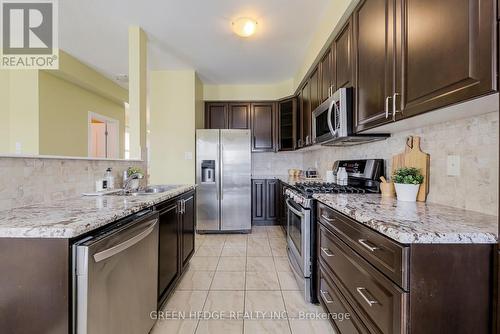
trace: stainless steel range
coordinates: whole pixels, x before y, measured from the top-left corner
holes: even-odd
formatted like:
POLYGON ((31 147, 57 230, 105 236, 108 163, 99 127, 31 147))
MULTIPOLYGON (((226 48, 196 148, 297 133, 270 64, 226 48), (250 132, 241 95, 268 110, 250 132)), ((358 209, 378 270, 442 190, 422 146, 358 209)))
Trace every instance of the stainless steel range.
POLYGON ((368 159, 366 160, 348 160, 335 162, 333 169, 336 173, 340 167, 345 167, 348 174, 348 184, 343 186, 333 183, 320 182, 316 181, 300 182, 285 190, 285 194, 287 210, 287 247, 288 257, 295 277, 304 294, 304 298, 309 302, 317 303, 316 289, 316 276, 315 278, 317 259, 316 248, 316 236, 315 201, 312 195, 320 193, 343 194, 359 194, 379 192, 379 178, 383 175, 384 167, 383 159, 368 159))

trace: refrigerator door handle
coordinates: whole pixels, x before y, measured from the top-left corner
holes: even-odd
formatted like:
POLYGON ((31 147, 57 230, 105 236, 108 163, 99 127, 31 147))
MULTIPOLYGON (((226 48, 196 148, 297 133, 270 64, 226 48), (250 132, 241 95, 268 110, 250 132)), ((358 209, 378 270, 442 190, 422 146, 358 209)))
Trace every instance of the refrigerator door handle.
POLYGON ((220 200, 222 201, 224 198, 224 183, 223 179, 224 175, 224 146, 225 145, 221 144, 220 155, 220 200))

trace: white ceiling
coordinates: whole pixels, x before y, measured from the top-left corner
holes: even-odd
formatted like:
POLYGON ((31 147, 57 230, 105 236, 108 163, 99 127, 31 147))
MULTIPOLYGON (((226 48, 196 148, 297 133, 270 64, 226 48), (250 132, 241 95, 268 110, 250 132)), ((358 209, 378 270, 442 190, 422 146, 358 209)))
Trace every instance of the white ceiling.
POLYGON ((153 70, 194 68, 206 84, 255 84, 274 83, 292 78, 300 66, 308 46, 330 0, 125 0, 61 0, 59 4, 59 44, 61 48, 91 66, 111 77, 128 72, 128 26, 140 25, 149 37, 149 68, 153 70), (248 16, 258 20, 258 30, 255 36, 249 39, 238 38, 231 30, 231 20, 243 16, 248 16))

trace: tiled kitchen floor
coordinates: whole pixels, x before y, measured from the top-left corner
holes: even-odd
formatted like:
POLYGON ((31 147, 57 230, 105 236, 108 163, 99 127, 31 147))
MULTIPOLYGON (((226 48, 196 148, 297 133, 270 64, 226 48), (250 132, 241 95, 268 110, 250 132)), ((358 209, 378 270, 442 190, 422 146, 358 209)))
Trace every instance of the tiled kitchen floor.
POLYGON ((315 334, 326 334, 334 332, 328 320, 304 319, 303 313, 323 315, 321 306, 306 303, 293 277, 287 260, 285 236, 280 226, 258 226, 253 228, 251 234, 238 234, 196 235, 196 251, 189 268, 182 278, 174 293, 163 310, 167 319, 159 319, 151 333, 160 334, 187 333, 185 334, 202 333, 231 334, 235 333, 256 334, 270 333, 315 334), (184 312, 185 319, 175 319, 175 312, 184 312), (226 317, 223 319, 207 319, 209 314, 226 317), (286 317, 280 319, 273 315, 281 315, 286 313, 286 317), (198 316, 190 317, 190 313, 200 312, 198 316))

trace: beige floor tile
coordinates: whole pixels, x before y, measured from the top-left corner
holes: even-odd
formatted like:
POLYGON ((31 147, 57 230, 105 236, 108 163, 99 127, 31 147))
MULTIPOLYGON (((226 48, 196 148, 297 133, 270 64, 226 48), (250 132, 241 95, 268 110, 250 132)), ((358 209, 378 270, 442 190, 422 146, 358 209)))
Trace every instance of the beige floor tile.
POLYGON ((277 272, 281 289, 282 290, 300 290, 300 288, 298 285, 292 272, 288 271, 284 271, 282 272, 277 272))
POLYGON ((195 256, 220 256, 222 251, 223 245, 219 245, 221 246, 202 246, 196 251, 195 256))
POLYGON ((188 291, 176 290, 173 294, 169 299, 163 311, 184 312, 186 313, 202 311, 209 291, 188 291))
POLYGON ((225 236, 220 237, 222 236, 214 235, 216 236, 207 236, 204 241, 203 244, 203 246, 220 246, 224 244, 226 240, 227 237, 225 236))
POLYGON ((248 247, 269 247, 269 240, 266 238, 254 238, 248 240, 248 247))
POLYGON ((231 247, 246 247, 247 245, 247 240, 246 238, 244 239, 230 239, 226 240, 224 246, 231 247))
POLYGON ((281 229, 277 229, 275 230, 269 230, 267 233, 269 238, 284 238, 285 236, 285 234, 283 230, 281 229))
POLYGON ((305 320, 299 319, 290 319, 289 323, 293 334, 301 334, 305 333, 310 334, 334 334, 336 333, 328 320, 316 319, 305 320))
POLYGON ((196 330, 196 334, 239 334, 243 333, 243 320, 233 320, 225 319, 223 320, 199 320, 198 326, 196 330))
POLYGON ((232 247, 224 246, 224 247, 222 250, 221 257, 227 257, 225 256, 234 257, 246 257, 247 253, 247 248, 245 247, 232 247))
POLYGON ((156 323, 152 330, 151 330, 150 334, 194 334, 199 320, 189 319, 180 320, 166 319, 167 320, 160 319, 156 323))
POLYGON ((256 272, 264 272, 269 271, 273 272, 276 271, 273 258, 271 257, 247 257, 246 271, 249 272, 249 271, 256 272))
POLYGON ((280 286, 276 272, 272 271, 266 272, 247 272, 246 283, 246 290, 280 290, 280 286))
POLYGON ((239 272, 227 272, 219 271, 215 273, 215 274, 210 290, 245 290, 245 271, 239 272))
POLYGON ((271 248, 273 256, 287 256, 287 250, 286 245, 271 245, 271 248))
POLYGON ((272 254, 270 246, 264 246, 266 247, 260 246, 254 246, 252 247, 248 246, 247 249, 247 256, 272 256, 272 254))
POLYGON ((256 312, 264 312, 263 316, 267 318, 271 317, 273 312, 285 312, 285 308, 282 296, 281 291, 246 291, 245 300, 245 312, 253 312, 255 317, 257 316, 256 312))
POLYGON ((287 256, 282 256, 280 257, 274 257, 275 266, 277 271, 291 271, 291 268, 287 256))
POLYGON ((286 239, 282 237, 278 238, 270 238, 268 239, 271 246, 275 245, 276 246, 286 246, 286 239))
POLYGON ((267 230, 265 226, 253 226, 252 228, 251 235, 255 236, 259 235, 262 235, 267 236, 267 230))
POLYGON ((183 276, 177 288, 179 290, 209 290, 212 280, 214 276, 214 271, 200 271, 188 270, 183 276))
POLYGON ((217 271, 245 271, 246 263, 246 258, 244 257, 221 257, 217 266, 217 271))
POLYGON ((243 312, 244 308, 244 291, 210 291, 206 300, 203 310, 211 312, 220 312, 220 316, 222 316, 227 318, 232 317, 231 312, 243 312))
MULTIPOLYGON (((271 320, 244 320, 244 333, 247 334, 290 334, 291 332, 288 321, 286 320, 271 320)), ((307 333, 306 331, 301 334, 307 333)))
POLYGON ((291 318, 295 318, 304 317, 306 312, 307 313, 323 314, 324 312, 323 308, 319 305, 317 305, 310 303, 305 300, 303 292, 299 291, 282 291, 284 301, 288 317, 291 318))
POLYGON ((198 271, 215 271, 217 267, 217 265, 219 261, 219 257, 194 256, 190 261, 189 267, 191 270, 198 271))

